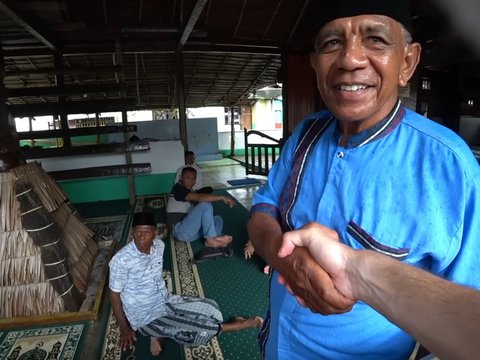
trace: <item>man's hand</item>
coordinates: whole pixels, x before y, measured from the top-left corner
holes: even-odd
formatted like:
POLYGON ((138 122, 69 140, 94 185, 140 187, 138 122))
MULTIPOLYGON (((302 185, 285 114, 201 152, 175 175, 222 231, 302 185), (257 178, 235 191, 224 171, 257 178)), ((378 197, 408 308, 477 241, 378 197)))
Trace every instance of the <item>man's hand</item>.
POLYGON ((235 200, 232 198, 231 197, 223 196, 222 199, 222 201, 226 204, 231 208, 236 204, 235 200))
POLYGON ((315 260, 305 248, 296 248, 291 255, 285 259, 286 264, 281 267, 279 281, 282 284, 286 285, 290 293, 296 297, 300 304, 309 308, 313 311, 325 315, 348 312, 355 303, 355 300, 345 296, 337 289, 331 277, 315 260))
POLYGON ((121 328, 120 330, 121 334, 119 342, 120 347, 122 351, 126 351, 127 349, 134 350, 135 346, 134 347, 134 343, 137 339, 135 330, 134 330, 129 327, 125 328, 121 328))
MULTIPOLYGON (((284 234, 281 248, 278 253, 279 257, 283 258, 287 257, 300 247, 308 248, 309 253, 324 270, 333 283, 335 289, 350 299, 354 299, 354 295, 352 289, 352 285, 348 278, 347 270, 348 264, 352 263, 353 250, 339 242, 338 234, 333 230, 317 223, 309 223, 299 230, 291 231, 284 234)), ((285 277, 278 279, 295 295, 299 296, 285 277)), ((300 304, 304 300, 300 295, 300 304)))
POLYGON ((244 250, 244 255, 245 259, 250 259, 254 253, 254 248, 252 243, 249 239, 245 245, 244 250))

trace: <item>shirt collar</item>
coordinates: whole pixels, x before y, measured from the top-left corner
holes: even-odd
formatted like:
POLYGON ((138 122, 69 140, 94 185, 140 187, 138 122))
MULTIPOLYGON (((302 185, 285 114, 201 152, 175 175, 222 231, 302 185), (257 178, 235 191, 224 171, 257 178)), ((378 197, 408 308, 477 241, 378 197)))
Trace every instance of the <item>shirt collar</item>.
MULTIPOLYGON (((395 129, 401 121, 405 114, 405 108, 401 104, 400 98, 398 99, 389 115, 372 127, 349 137, 348 141, 347 148, 353 148, 362 146, 382 138, 387 135, 395 129)), ((341 131, 338 120, 336 123, 335 136, 339 143, 341 136, 341 131)))
POLYGON ((133 239, 131 240, 132 244, 135 254, 139 257, 145 256, 149 256, 151 255, 153 250, 156 248, 155 241, 156 240, 155 238, 151 246, 150 254, 146 254, 140 251, 137 247, 134 240, 133 239))

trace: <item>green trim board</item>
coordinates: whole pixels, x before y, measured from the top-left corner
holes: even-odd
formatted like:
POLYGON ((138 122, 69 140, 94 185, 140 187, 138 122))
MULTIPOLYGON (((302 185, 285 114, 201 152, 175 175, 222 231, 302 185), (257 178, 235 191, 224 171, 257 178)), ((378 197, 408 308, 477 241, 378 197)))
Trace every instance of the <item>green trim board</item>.
MULTIPOLYGON (((128 176, 112 176, 106 177, 63 181, 58 183, 66 193, 71 202, 76 203, 129 199, 128 176)), ((164 174, 147 174, 134 176, 135 189, 136 195, 141 196, 162 193, 170 193, 173 184, 175 173, 168 173, 164 174)))
MULTIPOLYGON (((219 153, 222 154, 223 157, 227 157, 231 156, 231 149, 219 149, 219 153)), ((234 155, 240 156, 244 156, 245 154, 245 149, 234 149, 234 155)))

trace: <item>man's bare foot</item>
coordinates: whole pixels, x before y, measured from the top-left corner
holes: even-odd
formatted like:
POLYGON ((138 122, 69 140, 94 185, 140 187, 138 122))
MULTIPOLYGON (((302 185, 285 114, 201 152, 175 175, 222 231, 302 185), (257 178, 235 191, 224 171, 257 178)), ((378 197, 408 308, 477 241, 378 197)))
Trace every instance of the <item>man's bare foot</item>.
POLYGON ((254 317, 245 318, 243 317, 236 317, 235 316, 234 321, 227 323, 223 323, 222 326, 222 331, 225 332, 236 331, 251 328, 258 328, 262 326, 263 320, 261 317, 257 316, 254 317))
POLYGON ((161 353, 163 349, 162 346, 163 342, 163 338, 150 337, 150 351, 153 356, 157 356, 161 353))
POLYGON ((267 276, 270 272, 270 266, 268 265, 266 265, 263 270, 264 274, 267 274, 267 276))
POLYGON ((205 242, 205 246, 217 248, 218 247, 225 247, 230 243, 232 242, 233 238, 232 236, 226 235, 220 235, 222 236, 211 237, 207 238, 205 242))

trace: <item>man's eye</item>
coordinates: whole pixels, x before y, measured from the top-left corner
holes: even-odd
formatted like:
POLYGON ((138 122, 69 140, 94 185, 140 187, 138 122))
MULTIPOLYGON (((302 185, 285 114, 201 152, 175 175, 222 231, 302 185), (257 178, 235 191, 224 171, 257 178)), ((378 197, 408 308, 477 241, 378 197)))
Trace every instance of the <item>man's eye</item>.
POLYGON ((340 41, 337 39, 332 39, 327 41, 326 41, 323 46, 324 47, 329 47, 336 46, 340 44, 340 41))
POLYGON ((340 41, 337 39, 329 39, 331 40, 326 40, 322 42, 319 42, 316 47, 317 51, 327 50, 338 47, 340 45, 340 41))
POLYGON ((380 37, 374 36, 369 37, 370 40, 375 43, 384 43, 385 41, 380 37))

